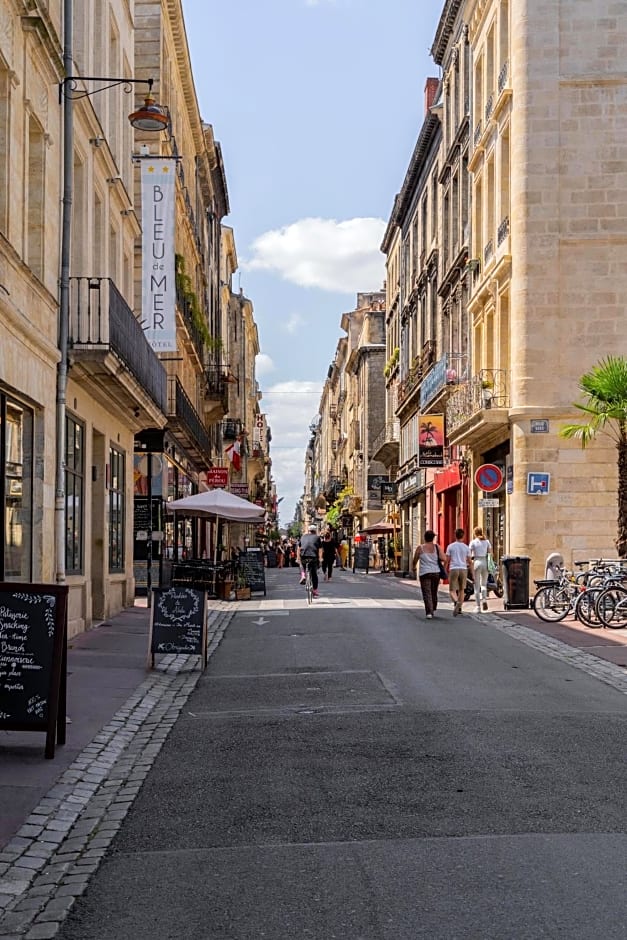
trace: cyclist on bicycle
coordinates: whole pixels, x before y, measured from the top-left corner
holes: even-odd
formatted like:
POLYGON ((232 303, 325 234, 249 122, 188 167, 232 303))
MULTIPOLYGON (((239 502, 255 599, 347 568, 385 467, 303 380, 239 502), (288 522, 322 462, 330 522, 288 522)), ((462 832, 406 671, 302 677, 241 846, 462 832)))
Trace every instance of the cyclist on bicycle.
POLYGON ((301 537, 298 548, 297 557, 298 562, 301 568, 301 584, 305 584, 305 565, 310 570, 314 598, 318 596, 318 566, 322 561, 323 547, 321 538, 317 533, 317 526, 313 524, 309 526, 309 532, 301 537))

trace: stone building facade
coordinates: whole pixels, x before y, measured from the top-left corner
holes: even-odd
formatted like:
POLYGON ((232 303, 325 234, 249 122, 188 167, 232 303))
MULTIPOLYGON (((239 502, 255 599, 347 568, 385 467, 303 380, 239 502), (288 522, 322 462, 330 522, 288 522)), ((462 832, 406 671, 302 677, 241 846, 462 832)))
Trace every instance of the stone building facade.
MULTIPOLYGON (((434 500, 426 500, 424 520, 439 532, 458 520, 486 526, 498 554, 529 554, 534 575, 542 573, 546 554, 557 549, 567 560, 613 554, 616 523, 616 454, 601 439, 583 453, 578 443, 560 439, 560 427, 575 419, 580 375, 608 354, 625 354, 627 347, 622 305, 627 269, 621 260, 627 235, 624 164, 620 147, 627 125, 624 71, 619 50, 627 28, 627 11, 606 0, 576 0, 548 5, 538 0, 446 0, 431 51, 442 71, 442 82, 425 123, 437 117, 442 136, 433 155, 438 184, 432 195, 439 205, 436 330, 437 354, 411 390, 418 400, 417 415, 445 410, 449 464, 444 478, 433 477, 434 500), (474 482, 475 469, 489 462, 501 468, 504 482, 495 493, 484 493, 474 482), (444 491, 458 489, 447 524, 444 491), (540 496, 529 492, 538 478, 549 483, 540 496), (485 495, 497 505, 483 505, 485 495)), ((410 416, 403 387, 404 369, 410 377, 415 349, 401 325, 399 358, 401 383, 397 413, 401 422, 399 496, 407 466, 401 430, 410 416)), ((390 293, 395 225, 402 241, 408 236, 397 196, 385 242, 390 293)), ((401 243, 400 309, 410 314, 411 288, 402 270, 408 251, 401 243)), ((413 543, 415 532, 405 526, 405 536, 413 543)), ((422 259, 419 248, 418 278, 422 277, 422 259)))
POLYGON ((229 406, 225 311, 220 285, 221 221, 228 211, 226 177, 219 145, 200 114, 193 84, 180 2, 111 0, 98 4, 74 4, 73 36, 72 82, 64 80, 63 3, 30 5, 28 16, 18 16, 15 5, 3 0, 0 4, 0 241, 0 523, 0 580, 67 583, 70 636, 132 603, 136 589, 165 578, 173 553, 208 547, 207 526, 181 521, 175 530, 166 502, 202 488, 204 471, 224 459, 223 418, 229 406), (148 341, 142 321, 141 166, 165 157, 175 160, 175 351, 158 353, 148 341), (130 98, 124 85, 81 79, 81 74, 154 81, 153 96, 168 108, 169 123, 161 135, 134 131, 127 116, 140 105, 147 86, 133 83, 130 98), (62 405, 57 407, 60 321, 60 245, 69 250, 67 387, 62 405), (68 236, 62 227, 63 143, 71 144, 73 168, 68 236), (77 96, 70 107, 59 106, 59 87, 77 96), (153 542, 139 534, 161 533, 153 542), (54 482, 61 467, 62 491, 54 482))

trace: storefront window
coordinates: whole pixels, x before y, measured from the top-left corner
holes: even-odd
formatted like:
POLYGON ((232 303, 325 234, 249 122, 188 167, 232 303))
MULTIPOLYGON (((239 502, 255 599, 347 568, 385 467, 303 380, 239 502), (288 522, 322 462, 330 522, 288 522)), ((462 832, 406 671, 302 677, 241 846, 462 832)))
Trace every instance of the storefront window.
POLYGON ((110 572, 123 571, 124 567, 124 538, 125 516, 125 461, 124 454, 111 446, 109 456, 109 568, 110 572))
POLYGON ((5 580, 28 582, 32 576, 32 491, 33 417, 32 412, 5 396, 0 394, 0 494, 3 513, 3 526, 4 536, 0 561, 0 576, 5 580))
POLYGON ((66 417, 66 462, 65 485, 66 548, 65 569, 68 574, 81 574, 83 567, 83 537, 84 503, 84 427, 70 416, 66 417))

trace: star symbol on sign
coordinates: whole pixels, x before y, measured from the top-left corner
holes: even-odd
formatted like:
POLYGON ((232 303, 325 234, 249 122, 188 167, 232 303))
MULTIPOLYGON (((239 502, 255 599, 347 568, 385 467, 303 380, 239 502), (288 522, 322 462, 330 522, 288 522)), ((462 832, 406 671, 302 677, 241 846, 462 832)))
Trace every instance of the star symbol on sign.
POLYGON ((148 168, 148 172, 150 173, 154 173, 155 171, 155 167, 153 166, 149 166, 148 168))
POLYGON ((170 167, 166 166, 162 168, 163 173, 167 173, 169 172, 169 168, 170 167))

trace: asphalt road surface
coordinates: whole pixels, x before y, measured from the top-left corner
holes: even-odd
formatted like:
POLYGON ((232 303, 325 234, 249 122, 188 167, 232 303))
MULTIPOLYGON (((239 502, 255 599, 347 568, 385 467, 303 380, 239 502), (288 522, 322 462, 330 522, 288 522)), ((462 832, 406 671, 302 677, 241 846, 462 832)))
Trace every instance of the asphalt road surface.
POLYGON ((295 571, 268 571, 269 592, 265 602, 242 605, 168 739, 103 864, 61 928, 63 940, 411 940, 541 940, 612 940, 627 937, 626 696, 586 673, 515 640, 490 625, 490 615, 453 618, 449 607, 427 622, 415 588, 391 578, 338 572, 311 609, 305 606, 295 571))

